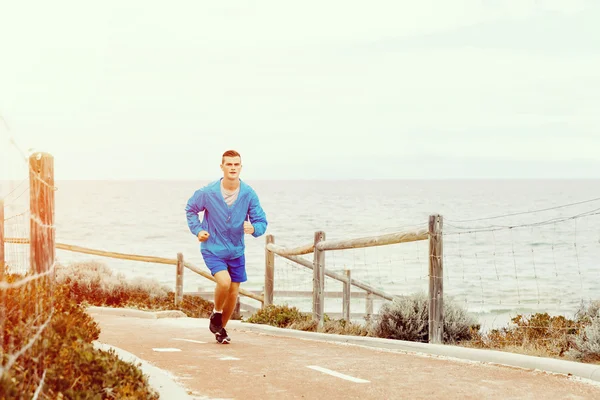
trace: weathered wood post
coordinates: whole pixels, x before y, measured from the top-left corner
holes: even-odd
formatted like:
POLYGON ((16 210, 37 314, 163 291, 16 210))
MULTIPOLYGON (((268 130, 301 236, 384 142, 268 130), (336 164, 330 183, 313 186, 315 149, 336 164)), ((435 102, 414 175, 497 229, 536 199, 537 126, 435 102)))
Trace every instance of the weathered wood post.
POLYGON ((4 276, 5 264, 5 251, 4 228, 4 200, 0 198, 0 281, 2 281, 4 276))
POLYGON ((443 341, 443 253, 443 238, 442 234, 443 224, 443 217, 439 215, 431 215, 429 218, 429 342, 441 344, 443 341))
POLYGON ((344 274, 347 280, 343 284, 343 307, 342 314, 343 318, 346 322, 350 322, 350 314, 351 292, 351 272, 349 269, 345 269, 344 274))
POLYGON ((184 258, 182 253, 177 253, 176 279, 176 288, 174 300, 174 305, 177 307, 182 303, 183 299, 183 286, 184 264, 184 258))
POLYGON ((266 236, 265 257, 265 271, 264 294, 264 300, 262 308, 267 306, 273 304, 274 280, 275 254, 267 248, 269 243, 274 243, 274 236, 270 234, 266 236))
POLYGON ((373 301, 374 297, 372 292, 367 292, 366 297, 365 312, 367 321, 370 321, 372 317, 374 309, 374 306, 373 301))
POLYGON ((54 218, 55 212, 54 189, 54 160, 53 156, 47 153, 38 152, 33 154, 29 157, 30 203, 30 248, 31 268, 34 273, 43 273, 53 268, 55 259, 55 235, 54 218))
POLYGON ((325 251, 317 248, 318 243, 325 240, 325 232, 321 231, 316 231, 314 237, 314 249, 313 272, 313 320, 318 322, 318 328, 322 328, 324 321, 324 301, 325 255, 325 251))
POLYGON ((238 295, 236 300, 236 304, 234 308, 234 310, 232 314, 232 319, 241 319, 241 307, 240 296, 238 295))

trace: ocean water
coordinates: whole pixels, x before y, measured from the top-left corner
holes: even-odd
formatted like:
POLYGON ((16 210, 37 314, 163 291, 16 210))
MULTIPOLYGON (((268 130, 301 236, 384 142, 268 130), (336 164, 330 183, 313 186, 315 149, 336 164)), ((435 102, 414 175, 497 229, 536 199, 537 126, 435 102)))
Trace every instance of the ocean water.
MULTIPOLYGON (((600 199, 600 180, 349 180, 345 181, 247 181, 256 189, 269 221, 268 233, 275 235, 276 244, 292 247, 313 242, 314 231, 325 231, 327 240, 348 239, 427 227, 429 214, 441 214, 444 220, 444 296, 472 312, 487 327, 505 324, 508 319, 518 313, 546 312, 573 316, 580 304, 600 297, 600 199)), ((58 242, 116 252, 175 258, 180 251, 188 261, 204 269, 197 239, 188 231, 184 209, 188 198, 207 181, 58 181, 56 195, 56 237, 58 242)), ((326 252, 326 267, 338 273, 350 268, 353 277, 391 294, 405 295, 428 290, 428 240, 371 248, 326 252)), ((57 260, 64 264, 88 260, 100 261, 129 278, 144 277, 155 279, 174 289, 175 267, 111 259, 57 250, 57 260)), ((312 287, 312 271, 276 256, 275 290, 310 291, 312 287)), ((264 282, 265 238, 246 236, 248 281, 241 286, 248 290, 262 290, 264 282)), ((212 290, 213 283, 186 269, 184 279, 184 291, 212 290)), ((310 311, 310 299, 276 297, 275 302, 286 302, 310 311)), ((326 312, 341 311, 341 303, 336 299, 327 299, 326 312)), ((342 291, 341 283, 327 278, 326 291, 342 291)), ((364 301, 355 299, 351 307, 353 312, 364 311, 364 301)), ((8 203, 7 216, 12 212, 8 203)), ((376 309, 383 303, 375 302, 376 309)))

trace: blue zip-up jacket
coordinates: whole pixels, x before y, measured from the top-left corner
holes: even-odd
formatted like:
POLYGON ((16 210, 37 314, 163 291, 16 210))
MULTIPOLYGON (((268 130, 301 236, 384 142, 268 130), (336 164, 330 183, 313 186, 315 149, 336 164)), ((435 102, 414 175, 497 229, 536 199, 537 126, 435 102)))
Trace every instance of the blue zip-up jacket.
POLYGON ((221 191, 222 178, 208 184, 195 192, 188 201, 185 208, 188 226, 192 234, 196 237, 201 230, 208 231, 209 237, 205 242, 201 242, 201 251, 207 251, 222 259, 232 259, 240 257, 244 254, 245 247, 243 223, 249 216, 249 221, 254 227, 254 232, 251 236, 258 237, 265 233, 267 226, 266 215, 260 204, 257 194, 249 185, 240 180, 240 190, 236 201, 230 206, 224 201, 221 191), (198 214, 204 212, 203 220, 200 221, 198 214))

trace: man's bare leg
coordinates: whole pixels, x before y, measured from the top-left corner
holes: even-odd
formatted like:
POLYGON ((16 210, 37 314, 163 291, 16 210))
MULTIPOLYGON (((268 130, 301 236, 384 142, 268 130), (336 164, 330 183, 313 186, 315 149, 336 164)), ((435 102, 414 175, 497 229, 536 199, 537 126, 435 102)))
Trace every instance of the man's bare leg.
POLYGON ((231 279, 228 270, 224 270, 216 273, 214 276, 216 280, 216 284, 214 296, 214 303, 215 311, 222 312, 230 290, 231 284, 231 279))
POLYGON ((226 300, 223 307, 223 313, 222 318, 223 326, 224 328, 232 315, 236 305, 238 296, 240 283, 238 282, 231 282, 230 285, 226 300))
POLYGON ((216 284, 214 298, 214 309, 210 319, 209 328, 211 332, 216 333, 223 327, 222 319, 224 306, 227 300, 231 283, 231 279, 228 270, 218 271, 215 275, 216 284))

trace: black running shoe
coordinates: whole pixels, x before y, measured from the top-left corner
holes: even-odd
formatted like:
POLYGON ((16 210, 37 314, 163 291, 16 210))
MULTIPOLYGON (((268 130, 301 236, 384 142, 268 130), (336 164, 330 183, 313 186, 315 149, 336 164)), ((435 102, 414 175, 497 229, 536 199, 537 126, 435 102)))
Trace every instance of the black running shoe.
POLYGON ((221 329, 219 332, 215 333, 215 337, 218 343, 225 344, 229 344, 231 340, 229 337, 225 328, 221 328, 221 329))
POLYGON ((222 313, 215 313, 213 312, 210 317, 210 321, 209 326, 210 331, 215 334, 219 332, 222 328, 222 313))

